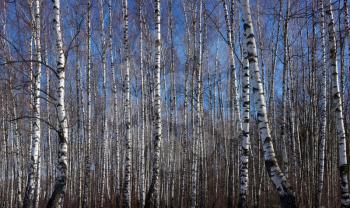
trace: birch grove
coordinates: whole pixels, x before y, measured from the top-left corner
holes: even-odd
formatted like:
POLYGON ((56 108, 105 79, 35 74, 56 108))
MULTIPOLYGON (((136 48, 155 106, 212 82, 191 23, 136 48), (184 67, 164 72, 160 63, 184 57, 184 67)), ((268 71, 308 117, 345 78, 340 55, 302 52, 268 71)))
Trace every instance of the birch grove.
POLYGON ((158 207, 284 207, 350 207, 349 179, 350 85, 350 26, 348 0, 210 0, 121 0, 77 0, 28 0, 24 1, 0 1, 0 158, 0 207, 63 207, 158 207))

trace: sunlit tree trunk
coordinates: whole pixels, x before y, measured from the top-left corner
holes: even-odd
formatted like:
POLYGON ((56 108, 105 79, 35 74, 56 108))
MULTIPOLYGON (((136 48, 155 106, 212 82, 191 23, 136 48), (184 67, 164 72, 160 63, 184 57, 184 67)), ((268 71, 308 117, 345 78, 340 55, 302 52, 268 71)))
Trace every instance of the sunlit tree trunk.
POLYGON ((141 129, 140 146, 140 177, 139 181, 140 191, 140 203, 141 207, 143 207, 145 203, 145 159, 144 155, 145 147, 144 148, 145 142, 145 95, 144 78, 144 74, 143 47, 144 49, 143 42, 143 34, 144 22, 142 9, 143 5, 143 0, 140 0, 139 12, 140 34, 140 62, 141 84, 141 129))
POLYGON ((118 101, 117 88, 117 84, 115 69, 114 51, 113 46, 113 41, 112 36, 113 38, 112 23, 112 0, 109 0, 109 39, 110 61, 110 67, 112 79, 112 84, 113 106, 113 137, 115 141, 115 163, 116 163, 115 167, 116 171, 115 185, 116 191, 115 189, 116 195, 116 206, 119 207, 120 203, 120 176, 119 172, 120 156, 119 154, 121 142, 120 144, 120 138, 118 132, 118 126, 119 122, 118 117, 118 101))
MULTIPOLYGON (((16 193, 17 203, 17 207, 22 207, 23 203, 22 198, 22 176, 21 157, 20 148, 21 142, 20 140, 21 136, 18 124, 18 120, 16 120, 14 124, 14 133, 15 139, 14 137, 15 153, 16 157, 15 164, 15 174, 17 191, 16 193)), ((13 118, 16 119, 18 115, 17 114, 18 105, 17 104, 17 100, 15 96, 13 99, 14 106, 13 109, 13 118)))
POLYGON ((91 94, 91 68, 92 64, 91 55, 91 7, 91 0, 89 0, 87 6, 87 60, 86 81, 87 101, 86 130, 86 141, 85 146, 86 144, 85 155, 84 185, 83 192, 83 208, 91 207, 90 206, 90 196, 91 176, 91 158, 90 154, 91 142, 91 113, 92 109, 91 104, 92 99, 91 94))
POLYGON ((68 150, 68 132, 67 121, 64 98, 65 100, 65 57, 63 49, 63 41, 61 27, 61 22, 60 0, 53 0, 53 6, 54 20, 53 18, 54 29, 56 33, 56 39, 57 61, 57 71, 58 81, 57 94, 58 96, 57 101, 58 123, 58 140, 59 138, 58 147, 58 159, 56 164, 57 166, 57 172, 54 189, 51 197, 48 203, 48 207, 63 207, 63 202, 64 196, 66 189, 68 160, 67 162, 68 150))
MULTIPOLYGON (((289 121, 290 125, 290 143, 291 151, 290 149, 291 154, 291 158, 292 162, 291 161, 292 171, 292 176, 294 187, 297 187, 297 177, 298 163, 296 151, 297 149, 297 141, 295 127, 296 120, 295 107, 295 88, 296 90, 295 80, 297 75, 295 73, 296 69, 294 65, 292 65, 290 61, 289 64, 289 71, 290 85, 287 91, 288 95, 288 104, 290 111, 289 121)), ((290 54, 290 52, 287 53, 290 54)))
POLYGON ((248 57, 248 54, 245 50, 243 56, 243 84, 242 88, 243 94, 243 113, 242 132, 240 148, 240 188, 239 207, 243 208, 247 206, 248 182, 249 182, 248 171, 249 158, 250 148, 250 132, 249 128, 250 116, 250 73, 248 57))
MULTIPOLYGON (((221 97, 219 91, 220 93, 221 85, 221 73, 219 59, 218 47, 218 43, 216 43, 216 47, 215 64, 215 70, 214 95, 214 116, 216 119, 218 114, 219 114, 216 109, 216 98, 218 95, 219 99, 221 97), (216 81, 217 79, 217 83, 216 85, 216 81), (216 91, 217 88, 217 92, 216 91)), ((215 196, 218 197, 218 193, 219 171, 219 151, 215 151, 216 156, 215 161, 215 170, 216 176, 214 182, 215 180, 215 187, 214 185, 215 192, 215 196)), ((217 137, 215 140, 215 147, 217 148, 219 144, 217 137)), ((217 129, 217 127, 216 125, 212 128, 217 129)), ((219 101, 217 105, 220 107, 220 103, 219 101)))
POLYGON ((129 51, 128 28, 128 0, 123 0, 123 9, 124 35, 123 44, 124 48, 123 63, 125 67, 124 88, 124 103, 125 125, 126 136, 125 145, 125 154, 124 187, 123 193, 124 195, 124 207, 131 207, 131 181, 132 161, 131 149, 132 145, 131 132, 131 120, 130 115, 131 117, 130 94, 130 74, 129 51))
POLYGON ((262 84, 261 81, 261 77, 258 63, 256 43, 254 35, 251 13, 249 2, 249 0, 244 0, 241 2, 243 13, 243 22, 245 41, 245 48, 248 54, 249 66, 250 71, 253 73, 252 78, 253 86, 252 90, 254 95, 255 105, 257 109, 257 115, 258 125, 260 133, 261 141, 263 145, 265 165, 268 174, 279 194, 282 207, 296 207, 294 194, 293 194, 290 186, 287 181, 278 164, 273 146, 271 137, 270 132, 270 128, 266 112, 266 102, 262 84))
POLYGON ((350 198, 348 184, 348 166, 346 148, 346 140, 344 122, 344 118, 342 106, 341 94, 338 74, 338 70, 336 52, 337 50, 335 32, 335 25, 334 21, 332 8, 331 1, 327 1, 325 5, 325 10, 326 22, 328 26, 329 50, 330 65, 332 72, 332 98, 334 113, 336 121, 336 130, 338 141, 338 161, 339 175, 341 195, 341 203, 342 207, 350 207, 350 198))
MULTIPOLYGON (((188 165, 187 161, 188 159, 188 148, 186 145, 188 141, 188 96, 189 92, 188 87, 188 80, 190 64, 191 52, 191 48, 190 27, 187 13, 185 13, 186 35, 186 60, 184 72, 185 73, 184 82, 184 93, 183 114, 183 120, 184 124, 182 142, 183 148, 183 155, 184 153, 182 164, 182 175, 180 193, 180 201, 179 205, 182 207, 186 205, 184 198, 185 198, 186 190, 186 184, 188 165)), ((187 7, 187 6, 183 0, 183 10, 185 11, 187 7)))
POLYGON ((321 205, 322 199, 322 194, 324 183, 324 175, 325 159, 326 137, 327 115, 327 79, 326 74, 327 76, 326 69, 327 66, 326 57, 325 31, 324 12, 323 0, 319 0, 320 22, 321 41, 322 55, 322 62, 321 81, 320 79, 321 85, 321 103, 320 116, 321 118, 319 134, 319 158, 318 181, 317 181, 315 206, 318 207, 321 205))
POLYGON ((177 123, 176 115, 177 117, 176 110, 176 91, 175 84, 176 86, 175 79, 175 53, 173 31, 173 23, 174 25, 173 16, 173 0, 169 0, 168 3, 169 11, 168 15, 169 15, 169 31, 170 53, 170 107, 169 129, 170 143, 171 148, 169 152, 170 156, 170 165, 171 177, 169 190, 170 194, 169 198, 170 202, 170 206, 174 206, 174 199, 175 179, 176 151, 176 121, 177 123))
POLYGON ((37 207, 38 205, 40 184, 39 179, 40 181, 39 173, 40 175, 40 142, 41 138, 40 117, 40 101, 41 79, 41 57, 40 24, 40 1, 36 0, 35 3, 34 19, 33 23, 34 29, 33 27, 34 43, 36 51, 36 58, 37 63, 35 64, 36 70, 34 73, 33 96, 33 132, 31 145, 31 153, 27 185, 24 198, 24 207, 37 207))
POLYGON ((155 29, 156 33, 155 48, 155 63, 154 80, 155 78, 154 85, 154 126, 153 141, 154 145, 153 154, 153 162, 152 177, 150 186, 146 196, 145 207, 148 208, 152 206, 155 207, 159 207, 159 189, 160 183, 159 179, 160 171, 160 148, 162 136, 161 137, 162 132, 161 113, 161 102, 160 79, 161 47, 160 18, 160 0, 154 0, 155 18, 155 29))
POLYGON ((284 50, 283 67, 282 88, 282 115, 283 119, 281 127, 282 150, 282 155, 284 171, 286 177, 288 177, 289 169, 289 163, 287 149, 287 126, 287 99, 288 93, 287 95, 288 81, 287 83, 288 75, 289 62, 288 51, 288 26, 289 4, 289 0, 287 0, 286 16, 284 24, 283 41, 284 45, 283 52, 284 50))
POLYGON ((101 163, 102 168, 101 189, 101 193, 100 200, 101 198, 100 206, 102 207, 104 206, 105 198, 105 192, 106 188, 108 185, 107 168, 108 164, 107 155, 108 136, 107 129, 107 98, 106 77, 106 52, 107 52, 105 36, 104 12, 104 4, 102 0, 99 1, 100 5, 100 9, 99 13, 101 28, 101 39, 102 73, 102 91, 103 96, 102 119, 102 127, 101 131, 102 139, 102 165, 101 163))
POLYGON ((191 166, 190 177, 189 182, 190 180, 190 195, 191 199, 187 206, 195 207, 197 203, 198 179, 198 174, 197 169, 198 171, 197 154, 197 145, 198 143, 196 125, 196 98, 197 100, 196 93, 196 80, 197 82, 196 76, 198 64, 197 35, 197 13, 198 15, 197 6, 197 2, 195 2, 191 5, 192 15, 192 22, 191 22, 193 37, 192 43, 193 47, 192 61, 191 82, 191 100, 190 104, 191 108, 191 118, 192 144, 190 148, 191 150, 191 156, 190 160, 191 160, 190 164, 191 166))
POLYGON ((203 42, 202 35, 202 23, 203 1, 201 0, 199 2, 199 42, 198 57, 198 61, 193 63, 196 64, 196 70, 195 72, 197 84, 196 108, 195 120, 193 121, 195 124, 195 134, 193 138, 193 142, 192 175, 192 184, 191 203, 191 207, 193 208, 197 207, 198 202, 197 199, 198 192, 200 191, 199 187, 200 184, 198 179, 200 178, 200 168, 201 136, 201 123, 202 119, 201 112, 201 104, 202 82, 202 76, 201 78, 202 70, 202 46, 203 42))
MULTIPOLYGON (((54 171, 53 170, 52 153, 53 147, 52 149, 51 132, 51 128, 47 128, 47 144, 48 148, 47 165, 47 177, 48 175, 47 182, 47 188, 46 199, 49 199, 51 192, 53 189, 53 175, 54 171)), ((51 74, 50 69, 46 68, 46 92, 47 94, 46 99, 47 120, 50 124, 51 118, 51 102, 52 98, 50 97, 51 93, 51 74)), ((49 64, 48 63, 48 53, 46 48, 45 53, 45 63, 49 64)))
MULTIPOLYGON (((78 194, 79 198, 78 200, 80 208, 82 205, 82 186, 83 166, 83 162, 82 162, 84 158, 82 157, 83 151, 82 152, 84 134, 83 136, 83 120, 84 120, 82 115, 84 114, 83 101, 82 90, 80 66, 79 56, 77 56, 76 63, 75 75, 76 77, 76 104, 78 108, 76 113, 77 119, 77 125, 76 136, 78 144, 77 143, 78 157, 77 155, 78 161, 78 168, 79 166, 78 175, 78 194)), ((77 55, 80 54, 79 49, 81 48, 77 47, 77 55)), ((49 169, 48 169, 46 174, 50 175, 49 169)), ((48 120, 49 118, 49 109, 47 109, 48 113, 48 120)), ((49 76, 49 72, 47 70, 47 77, 49 76)), ((49 92, 49 86, 46 91, 49 92)), ((48 138, 50 138, 50 136, 48 131, 48 138)), ((49 104, 48 102, 47 108, 49 108, 49 104)), ((48 157, 51 158, 51 156, 48 157)))
POLYGON ((233 207, 234 183, 233 156, 234 156, 233 149, 234 140, 239 140, 242 129, 242 125, 240 116, 239 103, 239 97, 237 88, 236 69, 235 65, 234 46, 234 42, 232 34, 233 34, 233 27, 228 10, 227 5, 225 0, 222 0, 224 11, 226 27, 227 35, 227 41, 229 48, 229 53, 230 73, 231 77, 230 78, 230 114, 231 112, 230 120, 231 134, 228 145, 229 151, 228 150, 229 156, 229 162, 228 160, 229 167, 228 190, 228 207, 233 207))

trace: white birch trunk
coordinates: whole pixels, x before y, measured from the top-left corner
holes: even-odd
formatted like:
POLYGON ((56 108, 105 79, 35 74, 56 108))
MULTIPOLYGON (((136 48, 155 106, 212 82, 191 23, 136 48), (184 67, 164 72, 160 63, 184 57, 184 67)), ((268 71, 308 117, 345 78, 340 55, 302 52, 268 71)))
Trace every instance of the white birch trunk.
POLYGON ((171 175, 169 191, 170 193, 170 206, 175 206, 173 205, 174 199, 175 179, 176 151, 176 142, 175 140, 177 135, 176 132, 176 121, 177 123, 176 116, 177 116, 176 111, 176 91, 175 84, 176 86, 175 79, 175 56, 174 54, 175 52, 173 36, 173 23, 174 25, 172 9, 173 11, 173 1, 169 0, 169 29, 170 55, 170 80, 171 84, 170 95, 170 107, 169 130, 169 135, 171 146, 171 150, 169 151, 170 157, 170 165, 171 175))
POLYGON ((102 127, 102 164, 101 193, 101 201, 100 206, 102 207, 104 206, 105 196, 106 184, 108 184, 107 179, 108 181, 107 172, 107 168, 106 168, 108 164, 107 157, 107 143, 108 139, 107 128, 107 113, 106 115, 107 107, 107 99, 106 78, 106 47, 104 17, 104 5, 103 0, 99 0, 100 6, 100 12, 101 36, 102 68, 102 91, 103 97, 102 118, 103 122, 102 127))
POLYGON ((110 67, 112 79, 112 84, 113 106, 113 132, 114 138, 116 145, 115 153, 116 155, 116 168, 115 166, 116 172, 115 184, 116 190, 116 202, 118 208, 120 204, 120 186, 119 165, 119 161, 120 163, 119 155, 119 151, 120 145, 118 131, 118 101, 117 88, 117 84, 115 76, 114 52, 113 48, 113 44, 112 17, 112 0, 109 0, 109 8, 108 6, 109 12, 109 37, 110 67))
MULTIPOLYGON (((181 182, 180 194, 180 198, 179 207, 183 207, 185 203, 184 201, 185 195, 186 179, 188 151, 187 152, 188 147, 186 146, 188 138, 188 77, 190 61, 191 54, 191 50, 190 42, 191 44, 190 35, 190 28, 188 24, 188 17, 186 13, 185 14, 186 34, 187 38, 186 47, 186 63, 185 63, 184 92, 183 114, 183 120, 184 124, 182 141, 183 149, 183 158, 182 167, 183 172, 181 182)), ((186 10, 186 5, 184 1, 183 2, 182 6, 184 11, 186 10)))
POLYGON ((287 83, 288 75, 289 64, 288 45, 288 30, 289 0, 287 0, 286 17, 284 24, 283 42, 284 46, 283 50, 284 54, 283 64, 282 91, 282 114, 283 119, 281 127, 282 149, 282 156, 284 171, 285 176, 288 177, 289 167, 289 165, 287 153, 287 146, 286 141, 288 137, 287 136, 287 103, 288 97, 287 99, 288 93, 287 94, 288 85, 288 81, 287 83))
POLYGON ((124 38, 123 42, 124 50, 124 58, 123 63, 125 67, 124 90, 124 102, 125 124, 126 137, 125 144, 125 153, 124 186, 123 194, 124 196, 124 207, 131 207, 131 182, 132 160, 131 149, 132 145, 131 132, 131 122, 130 115, 131 117, 130 96, 130 73, 129 52, 128 29, 128 0, 123 0, 123 6, 124 38))
POLYGON ((250 73, 248 57, 248 53, 244 50, 243 69, 243 84, 242 88, 243 94, 243 113, 242 132, 240 148, 240 190, 239 203, 239 207, 243 208, 248 206, 247 205, 248 183, 249 183, 248 170, 249 159, 250 147, 250 134, 249 130, 250 114, 250 73))
POLYGON ((154 144, 153 155, 153 162, 152 177, 150 186, 147 195, 146 194, 145 208, 154 207, 159 207, 159 191, 160 183, 159 179, 160 173, 160 150, 162 138, 162 133, 161 110, 161 95, 160 84, 161 50, 161 44, 160 21, 160 0, 154 0, 155 14, 155 28, 156 32, 155 47, 155 63, 154 80, 155 78, 154 85, 154 119, 153 140, 154 144))
POLYGON ((271 137, 269 124, 267 116, 266 107, 266 102, 262 84, 260 72, 258 63, 256 43, 253 27, 250 7, 249 0, 244 0, 241 2, 243 13, 243 22, 245 41, 245 47, 248 54, 249 66, 250 71, 254 74, 252 75, 253 79, 253 89, 255 104, 257 111, 258 126, 259 128, 261 141, 263 146, 265 165, 270 178, 279 194, 282 207, 296 207, 294 194, 293 194, 290 186, 287 181, 278 164, 273 146, 271 137))
POLYGON ((38 68, 34 73, 33 96, 33 115, 34 119, 32 124, 33 126, 33 132, 31 146, 31 151, 30 164, 28 174, 28 179, 27 186, 24 199, 24 207, 35 207, 38 205, 37 202, 39 199, 38 189, 40 188, 39 185, 40 149, 41 132, 40 123, 40 101, 41 75, 41 54, 40 31, 40 0, 35 0, 35 8, 33 26, 34 26, 33 30, 34 42, 36 53, 37 64, 34 65, 38 68))
POLYGON ((336 43, 335 30, 335 26, 332 9, 331 1, 329 0, 325 5, 326 22, 328 26, 329 50, 330 65, 332 72, 332 96, 333 108, 336 121, 336 129, 338 141, 338 161, 339 175, 341 195, 341 203, 342 207, 350 207, 350 198, 348 184, 348 166, 346 148, 346 137, 345 132, 343 111, 338 73, 337 59, 336 54, 337 48, 336 43))
POLYGON ((64 100, 65 98, 65 55, 63 49, 63 40, 61 28, 61 23, 60 0, 53 0, 53 9, 54 17, 53 19, 54 29, 56 33, 56 39, 57 61, 57 71, 58 81, 57 94, 58 96, 57 101, 58 123, 58 137, 59 141, 57 166, 57 172, 55 182, 54 190, 50 199, 48 203, 48 207, 63 207, 63 202, 64 196, 66 189, 68 160, 67 162, 68 150, 68 133, 67 120, 64 100))
POLYGON ((237 88, 236 70, 235 63, 234 50, 233 29, 232 20, 230 20, 230 16, 228 10, 227 5, 225 0, 222 0, 225 18, 226 29, 227 35, 226 35, 229 48, 230 77, 230 125, 232 132, 228 145, 229 151, 228 150, 229 155, 229 159, 228 163, 229 167, 228 184, 228 207, 233 207, 234 184, 233 186, 234 180, 234 172, 233 167, 234 159, 233 146, 234 140, 239 140, 241 136, 242 129, 242 125, 240 116, 239 101, 239 96, 237 88))
MULTIPOLYGON (((51 132, 51 128, 48 128, 47 135, 48 154, 48 163, 47 167, 48 177, 47 179, 48 187, 46 196, 47 200, 50 196, 48 195, 51 193, 53 185, 52 181, 54 171, 53 171, 52 152, 51 132)), ((47 95, 51 95, 50 94, 51 88, 51 75, 49 70, 47 68, 46 71, 46 80, 47 78, 46 89, 47 95)), ((50 109, 51 111, 50 102, 51 101, 49 97, 50 96, 47 96, 47 121, 50 122, 51 114, 50 109)), ((45 62, 48 63, 47 49, 45 51, 46 56, 45 54, 46 59, 45 62)))
MULTIPOLYGON (((21 137, 18 124, 18 122, 16 119, 14 126, 15 124, 15 133, 14 131, 15 139, 15 152, 16 158, 15 163, 16 177, 17 195, 16 193, 17 201, 17 207, 22 207, 23 203, 22 198, 22 170, 20 158, 21 157, 20 148, 20 139, 21 137)), ((18 108, 17 104, 17 100, 18 99, 14 98, 14 101, 13 116, 15 120, 17 117, 17 108, 18 108)))
POLYGON ((191 207, 193 208, 197 207, 197 196, 199 191, 200 177, 199 173, 200 173, 200 153, 201 131, 201 111, 200 113, 201 105, 201 93, 202 83, 201 79, 202 67, 202 14, 203 4, 202 0, 200 0, 199 4, 199 40, 198 61, 193 64, 197 64, 195 73, 196 77, 197 85, 196 109, 195 120, 193 121, 195 125, 195 134, 193 137, 193 141, 192 176, 192 184, 191 203, 191 207))
POLYGON ((144 148, 145 138, 145 98, 144 77, 144 71, 143 50, 143 19, 143 14, 142 12, 143 0, 141 0, 140 3, 139 11, 140 35, 140 62, 141 84, 141 128, 140 149, 140 177, 139 181, 140 189, 140 206, 144 208, 145 202, 145 160, 144 156, 145 146, 144 148))
POLYGON ((86 123, 87 121, 86 130, 86 134, 87 132, 86 139, 85 162, 84 180, 83 197, 83 208, 91 207, 90 206, 90 201, 91 171, 90 151, 91 141, 91 113, 92 109, 91 104, 92 99, 91 94, 91 68, 92 64, 91 55, 91 0, 89 0, 88 2, 87 27, 87 62, 87 69, 86 76, 87 82, 86 80, 87 90, 86 88, 87 94, 87 114, 86 123))
POLYGON ((321 103, 320 117, 321 117, 319 137, 319 161, 318 178, 316 190, 316 198, 315 202, 317 207, 321 206, 322 198, 322 194, 324 182, 324 176, 325 158, 326 138, 327 116, 327 92, 326 61, 326 53, 325 32, 324 11, 323 0, 319 0, 320 20, 320 24, 322 56, 322 60, 321 83, 321 103))
MULTIPOLYGON (((82 157, 83 153, 83 141, 84 137, 83 130, 83 123, 84 117, 81 115, 84 115, 83 98, 82 93, 81 74, 80 70, 81 70, 79 59, 79 47, 77 47, 77 52, 78 58, 77 56, 76 71, 75 69, 76 75, 76 100, 77 110, 76 114, 77 118, 77 127, 76 136, 78 141, 77 148, 77 157, 78 163, 77 165, 79 169, 77 172, 78 182, 77 187, 78 185, 78 196, 79 208, 81 208, 82 204, 83 195, 82 194, 82 187, 83 185, 82 180, 84 168, 83 167, 83 163, 84 157, 82 157)), ((49 75, 49 71, 47 71, 47 78, 49 75)), ((46 91, 49 92, 49 86, 46 91)), ((48 175, 50 174, 48 169, 47 171, 48 175)), ((47 108, 49 108, 49 104, 48 102, 47 108)), ((48 137, 50 137, 49 134, 48 137)))

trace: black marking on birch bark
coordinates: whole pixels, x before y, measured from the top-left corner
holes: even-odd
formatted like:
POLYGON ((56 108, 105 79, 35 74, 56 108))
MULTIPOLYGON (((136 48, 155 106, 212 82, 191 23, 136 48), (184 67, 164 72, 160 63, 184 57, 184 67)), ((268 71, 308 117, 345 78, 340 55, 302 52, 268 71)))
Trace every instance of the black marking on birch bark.
POLYGON ((243 26, 244 30, 246 30, 251 27, 250 24, 246 23, 244 23, 243 26))
POLYGON ((249 45, 253 45, 253 42, 251 41, 247 41, 246 45, 249 46, 249 45))
MULTIPOLYGON (((266 137, 264 141, 264 144, 270 143, 271 141, 271 137, 266 137)), ((265 128, 267 127, 262 127, 265 128)))
MULTIPOLYGON (((242 132, 243 136, 248 137, 249 136, 249 132, 244 131, 242 132)), ((245 119, 244 122, 247 123, 249 122, 249 119, 245 119)))
MULTIPOLYGON (((251 33, 247 36, 248 40, 250 38, 254 38, 255 37, 253 33, 251 33)), ((250 42, 250 41, 249 40, 249 42, 250 42)), ((253 43, 252 42, 252 44, 253 44, 253 43)), ((248 44, 247 43, 247 45, 248 45, 248 44)))
POLYGON ((257 62, 256 59, 253 54, 250 54, 250 56, 248 60, 249 60, 249 63, 256 63, 257 62))
POLYGON ((339 167, 340 176, 341 175, 345 174, 343 175, 348 174, 349 170, 349 165, 348 164, 345 164, 340 166, 339 167))

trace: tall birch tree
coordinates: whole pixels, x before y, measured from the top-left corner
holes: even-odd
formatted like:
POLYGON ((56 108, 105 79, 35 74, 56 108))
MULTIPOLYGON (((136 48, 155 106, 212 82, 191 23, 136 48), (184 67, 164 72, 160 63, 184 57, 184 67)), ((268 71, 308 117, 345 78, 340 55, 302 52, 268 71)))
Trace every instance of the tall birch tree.
POLYGON ((336 130, 338 142, 338 160, 339 176, 341 196, 341 203, 342 207, 350 207, 350 198, 348 184, 348 167, 346 147, 346 137, 345 132, 344 119, 340 87, 338 73, 337 56, 337 49, 335 31, 335 25, 333 16, 332 5, 332 1, 327 1, 325 4, 325 15, 328 31, 329 58, 329 62, 331 70, 332 90, 332 101, 333 109, 336 121, 336 130))
POLYGON ((140 201, 141 207, 143 207, 145 202, 145 159, 144 155, 145 147, 145 102, 144 71, 144 43, 143 30, 144 26, 143 9, 143 0, 140 0, 139 10, 140 42, 140 64, 141 86, 141 135, 139 139, 140 139, 140 178, 139 182, 140 188, 140 201))
POLYGON ((123 24, 124 22, 123 29, 123 45, 124 49, 123 60, 123 64, 125 68, 124 87, 124 97, 125 129, 126 134, 125 143, 125 154, 124 187, 123 193, 124 195, 124 207, 131 207, 131 186, 132 156, 132 151, 131 149, 132 145, 131 124, 131 120, 130 115, 131 117, 130 94, 130 68, 129 51, 128 28, 128 0, 123 0, 123 24))
POLYGON ((57 64, 57 73, 58 79, 57 94, 58 96, 57 101, 58 125, 58 156, 56 166, 57 171, 56 176, 54 189, 50 199, 48 203, 48 207, 63 207, 63 201, 66 190, 68 165, 68 132, 67 119, 65 107, 65 55, 63 49, 63 39, 61 27, 61 19, 60 0, 53 0, 53 12, 54 16, 53 21, 54 30, 56 34, 56 42, 57 64))
POLYGON ((155 0, 154 3, 155 27, 156 34, 155 43, 155 56, 154 79, 154 97, 155 95, 154 102, 154 115, 153 144, 154 142, 153 155, 152 178, 146 197, 145 208, 154 207, 159 207, 159 191, 160 183, 159 179, 160 173, 160 151, 162 136, 161 106, 161 101, 160 78, 161 56, 161 34, 160 25, 161 27, 160 20, 161 22, 160 9, 161 9, 160 0, 155 0))
POLYGON ((324 185, 324 172, 325 160, 326 138, 327 116, 327 82, 326 63, 327 65, 326 58, 326 49, 325 32, 324 9, 323 0, 319 0, 320 20, 320 28, 321 36, 322 60, 321 83, 321 109, 320 114, 321 118, 319 134, 319 155, 318 178, 316 190, 316 198, 315 203, 316 207, 320 207, 322 200, 322 193, 324 185))
POLYGON ((239 207, 244 208, 242 207, 247 207, 247 200, 249 176, 248 169, 249 158, 250 148, 250 132, 249 128, 250 116, 250 73, 248 57, 248 53, 244 50, 243 57, 243 84, 242 88, 243 94, 242 92, 243 100, 243 107, 242 134, 240 148, 240 188, 239 203, 239 207))
POLYGON ((34 75, 33 92, 33 117, 34 119, 32 124, 33 132, 31 144, 31 153, 27 185, 24 198, 24 207, 38 207, 39 194, 36 194, 39 192, 40 186, 40 149, 41 134, 40 111, 40 101, 41 79, 41 44, 40 35, 41 31, 40 12, 40 1, 36 0, 35 4, 33 25, 33 29, 34 43, 36 51, 36 59, 37 63, 35 65, 37 70, 32 74, 34 75))
POLYGON ((250 4, 249 0, 243 0, 241 3, 242 7, 243 25, 244 30, 245 44, 244 46, 247 52, 247 58, 249 62, 249 68, 252 73, 252 81, 253 85, 252 90, 254 97, 255 105, 257 109, 257 119, 261 142, 263 147, 265 166, 269 176, 278 192, 280 199, 282 207, 296 207, 295 197, 288 182, 287 181, 278 164, 272 142, 270 128, 267 116, 266 107, 266 101, 262 83, 261 78, 260 71, 258 63, 256 43, 253 26, 251 14, 250 4))
POLYGON ((84 179, 83 198, 83 208, 86 208, 90 206, 90 202, 89 201, 90 197, 91 175, 91 159, 90 155, 91 141, 91 120, 92 108, 91 104, 92 100, 91 91, 91 69, 92 65, 91 48, 91 8, 92 10, 91 0, 88 0, 87 9, 87 68, 86 72, 87 100, 87 108, 86 123, 87 121, 86 128, 86 137, 85 162, 84 179))

